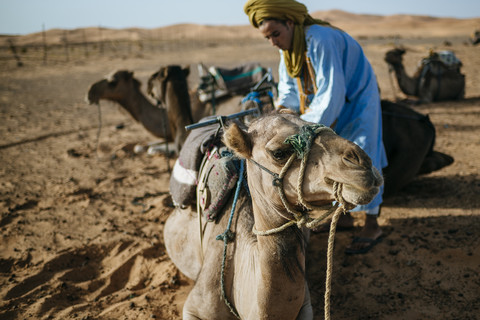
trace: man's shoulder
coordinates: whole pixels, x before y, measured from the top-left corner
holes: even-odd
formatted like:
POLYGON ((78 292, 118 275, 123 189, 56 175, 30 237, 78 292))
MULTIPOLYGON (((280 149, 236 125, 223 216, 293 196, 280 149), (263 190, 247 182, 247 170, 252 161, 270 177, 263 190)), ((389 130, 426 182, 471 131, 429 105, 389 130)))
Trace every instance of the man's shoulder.
POLYGON ((305 35, 307 38, 311 38, 319 40, 322 39, 334 39, 342 36, 342 31, 333 27, 314 24, 315 25, 306 26, 304 30, 305 30, 305 35))
POLYGON ((336 33, 336 29, 332 29, 331 27, 319 25, 311 25, 305 27, 305 39, 309 45, 326 45, 329 41, 333 41, 338 36, 336 33))

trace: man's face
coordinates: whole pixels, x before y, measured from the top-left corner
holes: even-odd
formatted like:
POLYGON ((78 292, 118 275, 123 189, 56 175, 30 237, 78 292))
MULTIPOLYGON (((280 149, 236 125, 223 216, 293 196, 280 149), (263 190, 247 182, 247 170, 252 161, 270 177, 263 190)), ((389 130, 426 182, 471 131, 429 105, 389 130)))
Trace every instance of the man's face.
POLYGON ((292 21, 288 21, 284 24, 275 20, 266 20, 260 25, 259 29, 266 39, 268 39, 272 45, 282 50, 288 50, 291 48, 292 44, 294 29, 294 24, 292 21))

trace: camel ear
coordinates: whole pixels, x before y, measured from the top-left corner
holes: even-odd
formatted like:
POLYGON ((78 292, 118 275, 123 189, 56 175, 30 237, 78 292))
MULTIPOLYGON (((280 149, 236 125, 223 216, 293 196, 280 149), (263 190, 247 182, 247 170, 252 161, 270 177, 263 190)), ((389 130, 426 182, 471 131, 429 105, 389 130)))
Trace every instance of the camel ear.
POLYGON ((287 108, 280 108, 282 109, 278 109, 278 113, 283 114, 291 114, 295 115, 297 113, 292 110, 287 108))
POLYGON ((251 157, 252 149, 252 143, 250 137, 247 132, 243 131, 236 123, 232 123, 226 130, 223 136, 223 140, 226 146, 240 156, 247 159, 251 157))
POLYGON ((159 79, 162 81, 168 77, 169 72, 169 68, 167 67, 165 68, 163 68, 162 77, 159 79))
POLYGON ((188 77, 190 72, 190 66, 188 65, 186 66, 184 66, 184 68, 182 70, 184 74, 185 77, 188 77))

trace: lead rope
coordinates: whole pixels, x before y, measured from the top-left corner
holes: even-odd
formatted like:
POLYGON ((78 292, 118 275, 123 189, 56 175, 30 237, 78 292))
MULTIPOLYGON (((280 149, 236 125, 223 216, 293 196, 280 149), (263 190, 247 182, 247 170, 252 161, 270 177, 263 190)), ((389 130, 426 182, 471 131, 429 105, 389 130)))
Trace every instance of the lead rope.
POLYGON ((331 284, 333 269, 333 252, 335 236, 337 223, 339 219, 341 213, 347 213, 346 204, 341 195, 341 192, 343 188, 343 185, 335 182, 334 187, 335 199, 341 199, 342 206, 337 209, 333 215, 331 221, 329 235, 328 239, 327 256, 327 261, 326 278, 324 300, 324 316, 325 320, 330 320, 330 306, 331 288, 331 284))
POLYGON ((240 190, 243 182, 244 172, 244 161, 240 161, 240 171, 233 202, 229 219, 226 230, 221 234, 216 237, 216 240, 223 240, 224 244, 223 256, 222 260, 221 269, 222 269, 220 283, 221 281, 221 288, 222 298, 232 314, 237 318, 240 319, 240 317, 233 304, 230 303, 226 294, 225 287, 225 268, 228 242, 234 240, 234 233, 230 230, 240 190))
POLYGON ((100 105, 99 103, 96 103, 98 111, 98 118, 99 126, 97 132, 95 150, 95 152, 97 160, 101 159, 100 158, 98 153, 99 143, 101 133, 102 125, 102 117, 100 105))

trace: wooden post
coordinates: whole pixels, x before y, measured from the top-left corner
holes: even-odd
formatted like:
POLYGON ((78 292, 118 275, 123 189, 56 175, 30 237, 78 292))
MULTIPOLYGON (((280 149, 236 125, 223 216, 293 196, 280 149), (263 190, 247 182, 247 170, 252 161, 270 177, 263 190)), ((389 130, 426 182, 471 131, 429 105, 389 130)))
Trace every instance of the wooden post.
POLYGON ((68 31, 64 30, 64 36, 62 40, 64 41, 65 48, 66 62, 69 62, 69 46, 68 41, 67 32, 68 31))
POLYGON ((88 58, 88 48, 86 36, 85 29, 82 29, 83 35, 83 41, 85 52, 85 57, 88 58))
POLYGON ((99 38, 100 40, 99 39, 99 44, 100 54, 103 55, 104 53, 104 44, 102 31, 102 27, 100 25, 98 28, 100 36, 99 38))
POLYGON ((48 48, 47 46, 46 37, 45 24, 43 24, 42 27, 42 34, 43 42, 44 52, 44 56, 43 60, 45 65, 47 64, 47 52, 48 48))
POLYGON ((16 61, 17 61, 17 66, 19 67, 23 66, 23 64, 21 60, 19 54, 18 56, 17 51, 13 41, 10 37, 7 41, 9 44, 10 49, 12 52, 16 61))

